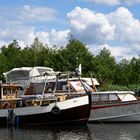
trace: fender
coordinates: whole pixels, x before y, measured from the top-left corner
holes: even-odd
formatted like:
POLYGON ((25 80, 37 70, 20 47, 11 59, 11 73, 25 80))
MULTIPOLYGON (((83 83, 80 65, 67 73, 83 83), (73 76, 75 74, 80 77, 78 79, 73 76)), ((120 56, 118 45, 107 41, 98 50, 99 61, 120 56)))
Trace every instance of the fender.
POLYGON ((58 106, 54 106, 51 111, 52 113, 56 115, 60 114, 60 112, 61 112, 59 107, 58 106))

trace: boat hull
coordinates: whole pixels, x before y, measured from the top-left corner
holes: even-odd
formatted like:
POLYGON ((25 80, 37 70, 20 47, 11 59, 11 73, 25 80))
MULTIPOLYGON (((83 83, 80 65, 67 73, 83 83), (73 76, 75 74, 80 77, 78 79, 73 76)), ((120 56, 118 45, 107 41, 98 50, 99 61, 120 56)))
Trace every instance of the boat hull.
POLYGON ((0 126, 7 125, 8 115, 8 109, 1 109, 0 112, 0 126))
POLYGON ((18 124, 22 126, 35 125, 46 125, 44 126, 51 125, 66 125, 81 124, 85 125, 88 121, 90 113, 91 107, 91 106, 89 103, 89 96, 82 96, 84 97, 75 98, 60 102, 57 103, 57 107, 59 108, 59 111, 55 112, 52 111, 52 108, 56 106, 55 102, 47 106, 28 107, 20 108, 16 108, 14 111, 14 112, 16 116, 15 120, 15 124, 18 124))
POLYGON ((131 101, 133 102, 117 103, 112 103, 108 104, 110 103, 102 104, 92 104, 90 117, 89 118, 89 122, 101 122, 99 123, 104 122, 140 122, 140 101, 131 101))

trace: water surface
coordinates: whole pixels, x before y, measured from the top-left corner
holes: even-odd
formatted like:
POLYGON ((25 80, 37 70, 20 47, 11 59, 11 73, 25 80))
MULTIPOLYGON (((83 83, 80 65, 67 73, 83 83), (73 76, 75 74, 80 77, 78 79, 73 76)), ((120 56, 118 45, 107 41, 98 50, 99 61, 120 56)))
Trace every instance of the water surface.
POLYGON ((73 126, 57 127, 33 128, 35 127, 29 128, 16 128, 12 127, 8 128, 0 128, 0 140, 140 140, 140 123, 129 123, 131 124, 123 123, 116 123, 112 124, 89 124, 86 126, 73 126))

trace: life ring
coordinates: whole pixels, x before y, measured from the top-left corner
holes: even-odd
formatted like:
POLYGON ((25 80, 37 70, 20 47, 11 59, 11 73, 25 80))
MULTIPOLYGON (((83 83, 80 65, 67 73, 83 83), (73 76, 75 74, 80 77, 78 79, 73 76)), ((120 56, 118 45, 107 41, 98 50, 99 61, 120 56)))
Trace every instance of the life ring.
POLYGON ((60 114, 60 108, 58 106, 54 106, 51 111, 52 113, 56 115, 60 114))
POLYGON ((3 105, 3 109, 7 109, 12 107, 11 106, 10 102, 4 102, 3 105))

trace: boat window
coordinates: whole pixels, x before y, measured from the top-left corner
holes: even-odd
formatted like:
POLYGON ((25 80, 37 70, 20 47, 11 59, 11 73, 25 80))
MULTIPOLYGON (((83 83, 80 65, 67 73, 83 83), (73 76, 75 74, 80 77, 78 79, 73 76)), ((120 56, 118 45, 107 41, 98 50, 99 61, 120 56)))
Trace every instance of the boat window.
POLYGON ((54 70, 47 68, 49 69, 44 68, 46 69, 40 68, 38 68, 38 72, 41 74, 43 74, 45 72, 50 72, 54 70))
POLYGON ((55 82, 51 82, 47 83, 45 91, 45 93, 53 93, 53 92, 55 88, 55 82))
POLYGON ((3 90, 3 94, 4 96, 9 95, 10 95, 10 89, 8 88, 4 88, 3 90))
POLYGON ((25 95, 35 95, 42 94, 44 86, 44 83, 39 83, 41 84, 31 84, 26 90, 25 95))
POLYGON ((60 81, 59 83, 58 81, 56 92, 65 92, 72 91, 72 88, 68 85, 67 81, 60 81))
POLYGON ((29 75, 29 71, 23 70, 20 70, 16 71, 11 71, 11 72, 7 74, 7 78, 8 82, 10 80, 17 80, 21 78, 21 77, 26 79, 27 78, 28 80, 29 75))
POLYGON ((92 102, 99 102, 100 98, 101 97, 97 94, 93 94, 95 95, 92 95, 92 102))
POLYGON ((57 86, 57 90, 68 90, 67 82, 65 81, 60 81, 62 82, 58 82, 57 86))
POLYGON ((115 100, 119 100, 118 96, 115 94, 109 94, 109 99, 110 101, 115 100))
POLYGON ((133 94, 126 93, 124 94, 118 94, 118 96, 121 100, 122 101, 128 101, 137 100, 133 94))
POLYGON ((109 98, 108 94, 101 94, 100 97, 100 101, 108 101, 109 99, 109 98))
POLYGON ((44 83, 40 84, 36 84, 34 87, 34 95, 42 94, 44 87, 44 83))
POLYGON ((8 88, 4 88, 3 90, 3 94, 4 96, 8 96, 16 94, 17 90, 17 88, 12 87, 14 88, 10 87, 8 88))

